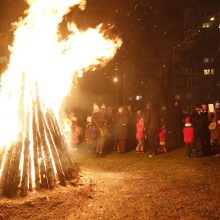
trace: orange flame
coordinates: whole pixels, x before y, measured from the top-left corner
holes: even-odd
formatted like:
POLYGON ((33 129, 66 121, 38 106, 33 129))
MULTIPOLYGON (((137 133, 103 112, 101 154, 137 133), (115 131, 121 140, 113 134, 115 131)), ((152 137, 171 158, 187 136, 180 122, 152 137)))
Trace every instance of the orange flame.
MULTIPOLYGON (((4 150, 0 172, 0 186, 3 178, 2 175, 5 162, 12 143, 18 141, 22 142, 22 149, 20 161, 20 172, 22 177, 22 172, 24 160, 24 140, 19 139, 20 135, 30 140, 29 150, 31 161, 31 173, 33 184, 34 182, 33 139, 33 134, 31 130, 27 133, 27 129, 32 127, 32 121, 27 119, 33 116, 32 105, 36 100, 38 95, 40 97, 40 103, 48 108, 52 108, 55 114, 57 114, 63 98, 67 95, 71 88, 74 75, 89 69, 93 69, 99 65, 105 63, 113 58, 119 47, 121 46, 122 42, 119 38, 111 39, 106 39, 101 31, 101 24, 94 29, 90 28, 83 32, 79 31, 75 24, 69 22, 68 27, 71 34, 64 40, 59 41, 59 37, 58 28, 64 16, 70 11, 71 7, 78 5, 82 9, 84 9, 86 1, 82 0, 26 0, 30 7, 26 12, 26 17, 20 20, 15 24, 14 41, 10 49, 10 62, 8 68, 2 77, 1 85, 0 102, 1 107, 0 110, 0 135, 1 133, 0 147, 5 146, 0 149, 4 150), (36 84, 38 88, 38 94, 36 92, 36 84), (29 135, 29 137, 24 136, 29 135)), ((53 165, 54 172, 56 175, 56 166, 49 146, 49 151, 53 165)), ((41 162, 45 163, 44 158, 39 158, 43 160, 38 162, 40 164, 41 162)), ((47 143, 49 145, 48 139, 46 139, 47 143)), ((56 121, 60 121, 58 117, 56 121)))
POLYGON ((75 74, 80 73, 90 68, 93 68, 108 61, 113 58, 115 53, 122 43, 121 39, 105 39, 104 35, 101 31, 101 24, 94 29, 90 28, 84 32, 79 31, 74 23, 69 23, 68 28, 71 33, 65 40, 59 41, 58 36, 58 25, 62 22, 63 16, 69 12, 71 7, 78 5, 81 9, 85 9, 85 1, 81 0, 26 0, 30 7, 26 12, 27 16, 23 19, 21 19, 15 24, 16 30, 14 34, 14 42, 10 49, 11 53, 9 67, 4 74, 2 81, 2 91, 0 97, 1 108, 0 111, 0 119, 2 126, 0 126, 0 132, 3 137, 0 144, 4 145, 17 138, 17 135, 21 127, 20 115, 18 113, 19 103, 19 99, 21 95, 21 88, 25 85, 24 91, 25 107, 29 108, 31 102, 35 97, 35 85, 37 82, 39 89, 39 95, 43 101, 48 107, 52 107, 55 112, 57 112, 63 99, 69 91, 72 85, 72 80, 75 74))

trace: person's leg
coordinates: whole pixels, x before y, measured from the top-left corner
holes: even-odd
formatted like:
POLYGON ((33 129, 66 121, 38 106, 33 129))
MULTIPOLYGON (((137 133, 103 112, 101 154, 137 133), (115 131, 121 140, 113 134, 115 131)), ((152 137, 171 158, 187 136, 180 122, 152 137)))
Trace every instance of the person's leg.
POLYGON ((159 142, 158 133, 155 131, 154 130, 153 137, 153 151, 156 156, 158 154, 158 150, 159 142))
POLYGON ((188 158, 190 158, 190 144, 189 143, 185 143, 185 154, 186 152, 185 156, 188 158))
POLYGON ((96 149, 96 155, 99 156, 101 143, 101 137, 99 137, 97 138, 96 149))
POLYGON ((152 156, 152 154, 157 155, 157 151, 158 143, 159 140, 158 139, 157 132, 153 131, 149 131, 148 134, 149 147, 150 149, 149 156, 152 156))
POLYGON ((120 153, 124 153, 125 151, 125 139, 120 139, 119 142, 119 149, 120 153))
POLYGON ((163 153, 167 153, 167 148, 165 144, 163 147, 163 153))
POLYGON ((105 138, 106 137, 102 136, 100 138, 100 146, 99 155, 102 156, 104 152, 105 138))
POLYGON ((145 140, 141 139, 140 150, 141 153, 144 153, 144 141, 145 140))
POLYGON ((141 140, 140 139, 136 140, 138 141, 138 143, 136 147, 136 152, 140 152, 141 142, 141 140))
POLYGON ((153 137, 152 132, 148 132, 148 140, 149 152, 149 156, 152 156, 153 152, 153 137))

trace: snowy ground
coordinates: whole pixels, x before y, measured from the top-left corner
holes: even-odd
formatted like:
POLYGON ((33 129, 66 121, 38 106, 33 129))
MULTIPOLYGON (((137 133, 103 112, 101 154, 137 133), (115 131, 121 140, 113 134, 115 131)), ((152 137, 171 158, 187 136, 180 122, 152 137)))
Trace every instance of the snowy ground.
POLYGON ((10 200, 3 198, 0 201, 0 219, 14 219, 18 220, 23 219, 55 219, 63 219, 67 220, 78 219, 159 219, 190 219, 194 220, 199 219, 215 220, 220 219, 220 159, 212 156, 199 158, 185 159, 184 154, 184 149, 178 149, 166 155, 162 155, 152 158, 148 158, 146 154, 135 154, 133 151, 125 154, 112 153, 103 158, 90 157, 84 154, 78 156, 77 161, 81 170, 81 176, 80 181, 76 186, 60 187, 52 191, 44 191, 31 193, 29 197, 10 200))

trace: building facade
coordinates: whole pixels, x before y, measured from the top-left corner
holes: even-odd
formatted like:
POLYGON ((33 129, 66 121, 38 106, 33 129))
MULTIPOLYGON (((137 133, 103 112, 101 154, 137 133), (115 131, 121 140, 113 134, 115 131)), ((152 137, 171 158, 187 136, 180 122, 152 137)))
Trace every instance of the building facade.
POLYGON ((213 102, 220 99, 220 3, 216 3, 214 4, 197 4, 196 7, 191 7, 184 9, 184 38, 173 48, 172 63, 172 76, 173 81, 172 86, 174 95, 179 95, 184 106, 188 107, 197 104, 213 102))

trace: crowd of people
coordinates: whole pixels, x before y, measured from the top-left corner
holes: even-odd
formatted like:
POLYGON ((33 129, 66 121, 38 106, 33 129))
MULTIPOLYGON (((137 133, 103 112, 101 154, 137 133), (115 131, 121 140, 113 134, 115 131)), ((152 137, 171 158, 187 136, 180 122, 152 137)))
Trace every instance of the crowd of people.
POLYGON ((148 102, 144 108, 133 108, 130 106, 120 106, 116 109, 110 106, 100 105, 94 104, 92 113, 85 118, 86 124, 82 125, 75 114, 71 113, 64 121, 64 132, 69 133, 69 141, 74 152, 79 151, 82 143, 86 143, 87 152, 91 155, 95 155, 98 157, 102 157, 110 152, 115 151, 122 153, 133 150, 137 153, 148 153, 149 157, 168 153, 171 149, 185 146, 185 154, 186 158, 211 155, 212 154, 220 158, 220 116, 219 118, 220 107, 218 101, 210 112, 208 105, 204 104, 196 107, 191 111, 183 113, 178 99, 171 108, 162 112, 153 102, 148 102))

